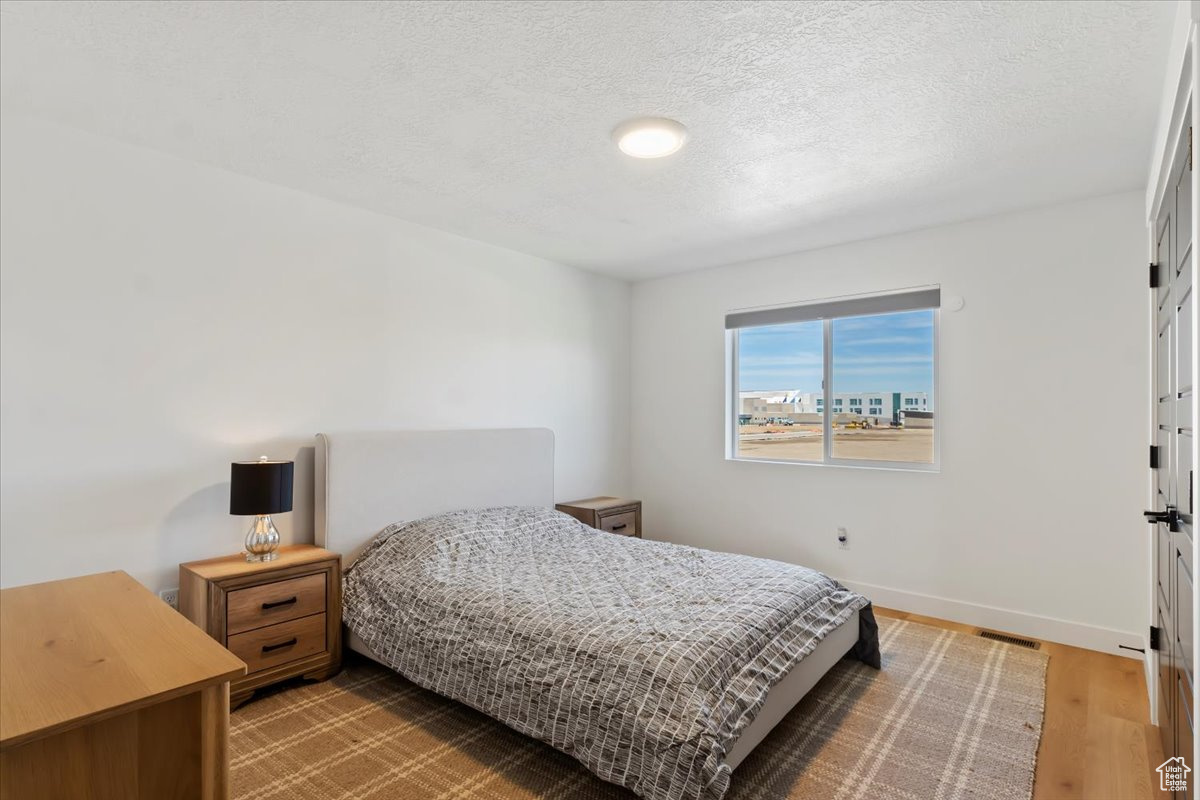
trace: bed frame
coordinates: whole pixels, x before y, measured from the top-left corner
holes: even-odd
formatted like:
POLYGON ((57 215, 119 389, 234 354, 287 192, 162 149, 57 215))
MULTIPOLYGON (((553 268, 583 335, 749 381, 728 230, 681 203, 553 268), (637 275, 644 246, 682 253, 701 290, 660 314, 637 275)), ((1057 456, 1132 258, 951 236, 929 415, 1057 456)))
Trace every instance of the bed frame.
MULTIPOLYGON (((554 435, 548 428, 518 429, 360 432, 317 435, 315 466, 315 544, 343 555, 343 567, 351 564, 378 531, 393 523, 465 508, 513 505, 554 506, 554 435)), ((829 634, 808 657, 771 690, 762 709, 727 754, 726 762, 735 769, 746 756, 857 641, 859 624, 857 611, 847 621, 829 634)), ((380 660, 355 635, 347 635, 346 646, 376 661, 380 660)))

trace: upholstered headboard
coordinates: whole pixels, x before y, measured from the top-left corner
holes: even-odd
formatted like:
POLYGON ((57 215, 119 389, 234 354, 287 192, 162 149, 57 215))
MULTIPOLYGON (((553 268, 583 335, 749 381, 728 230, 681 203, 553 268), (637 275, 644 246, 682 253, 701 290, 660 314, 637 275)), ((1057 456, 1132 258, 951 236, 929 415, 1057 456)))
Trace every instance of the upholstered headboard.
POLYGON ((546 428, 427 431, 397 431, 330 433, 317 434, 315 461, 315 540, 318 545, 342 554, 343 564, 348 566, 377 532, 393 523, 458 509, 510 505, 553 506, 554 434, 546 428))

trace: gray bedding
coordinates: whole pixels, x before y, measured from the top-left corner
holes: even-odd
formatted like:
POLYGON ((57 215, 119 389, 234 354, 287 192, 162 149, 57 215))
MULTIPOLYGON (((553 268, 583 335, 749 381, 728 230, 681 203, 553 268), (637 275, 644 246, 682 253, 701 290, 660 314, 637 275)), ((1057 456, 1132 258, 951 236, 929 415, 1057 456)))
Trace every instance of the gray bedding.
POLYGON ((862 610, 859 643, 852 653, 878 667, 877 641, 869 601, 818 572, 784 563, 602 533, 551 509, 515 507, 455 512, 386 528, 346 574, 344 604, 345 623, 387 664, 420 685, 471 706, 578 759, 601 778, 627 787, 648 800, 723 797, 732 775, 724 754, 755 716, 770 688, 856 610, 862 610))

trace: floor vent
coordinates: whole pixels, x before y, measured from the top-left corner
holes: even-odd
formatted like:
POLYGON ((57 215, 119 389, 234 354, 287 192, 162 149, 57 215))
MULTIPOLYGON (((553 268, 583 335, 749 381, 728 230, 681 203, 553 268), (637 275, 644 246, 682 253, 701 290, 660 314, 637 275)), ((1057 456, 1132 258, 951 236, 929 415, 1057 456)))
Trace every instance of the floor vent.
POLYGON ((1035 650, 1040 649, 1040 642, 1034 640, 1021 638, 1011 635, 988 630, 979 630, 977 635, 983 638, 1035 650))

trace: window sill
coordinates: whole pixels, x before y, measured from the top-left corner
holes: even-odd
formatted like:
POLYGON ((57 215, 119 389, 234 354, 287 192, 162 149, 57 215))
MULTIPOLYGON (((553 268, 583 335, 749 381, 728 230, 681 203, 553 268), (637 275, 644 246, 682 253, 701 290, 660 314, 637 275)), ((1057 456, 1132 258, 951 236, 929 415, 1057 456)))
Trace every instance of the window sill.
POLYGON ((941 470, 939 464, 902 464, 891 462, 837 461, 825 462, 786 460, 777 460, 731 456, 725 456, 726 461, 735 462, 823 468, 836 468, 858 470, 869 470, 893 472, 940 474, 941 470))

